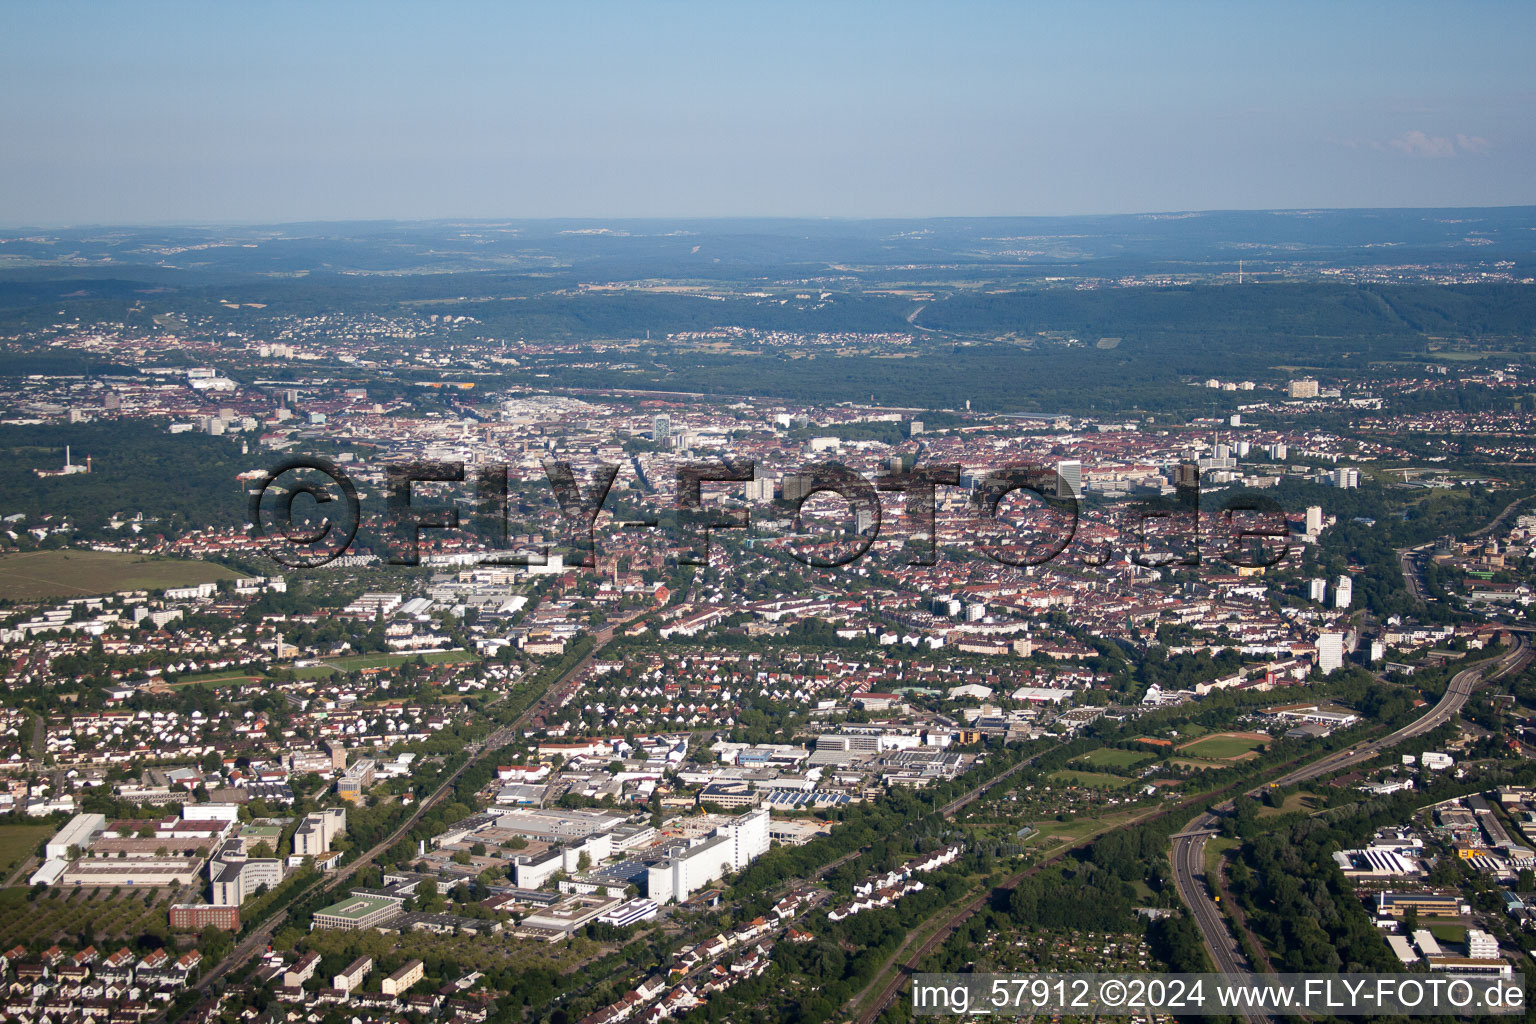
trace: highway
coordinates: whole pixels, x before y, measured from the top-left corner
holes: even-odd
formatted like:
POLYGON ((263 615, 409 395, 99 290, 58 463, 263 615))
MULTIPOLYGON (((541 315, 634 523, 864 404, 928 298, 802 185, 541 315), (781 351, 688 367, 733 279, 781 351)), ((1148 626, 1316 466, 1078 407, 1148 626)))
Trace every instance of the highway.
MULTIPOLYGON (((1529 663, 1533 653, 1529 640, 1516 633, 1514 646, 1502 655, 1468 667, 1456 674, 1439 702, 1422 717, 1388 735, 1353 748, 1328 755, 1247 792, 1254 796, 1270 785, 1282 787, 1304 782, 1371 760, 1382 751, 1434 729, 1451 719, 1486 678, 1498 678, 1529 663)), ((1176 886, 1183 902, 1189 907, 1217 972, 1246 975, 1253 973, 1205 881, 1204 846, 1219 827, 1219 813, 1231 810, 1231 800, 1194 818, 1174 839, 1171 855, 1176 886)))
MULTIPOLYGON (((1395 549, 1402 576, 1410 591, 1421 604, 1431 600, 1424 583, 1422 559, 1427 558, 1435 546, 1434 542, 1429 542, 1413 547, 1395 549)), ((1489 523, 1469 535, 1473 540, 1489 535, 1500 527, 1530 497, 1522 497, 1510 503, 1489 523)))

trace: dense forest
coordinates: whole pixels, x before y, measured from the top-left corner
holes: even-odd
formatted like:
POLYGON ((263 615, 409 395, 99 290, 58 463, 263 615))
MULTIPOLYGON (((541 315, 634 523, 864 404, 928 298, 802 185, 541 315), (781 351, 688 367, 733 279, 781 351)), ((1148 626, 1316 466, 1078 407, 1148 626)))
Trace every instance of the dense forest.
POLYGON ((174 536, 188 527, 215 525, 232 526, 244 522, 246 498, 236 475, 259 464, 240 455, 238 440, 193 432, 169 435, 163 423, 127 420, 104 423, 10 426, 0 427, 0 478, 10 482, 0 493, 0 514, 24 513, 23 526, 36 523, 42 516, 51 516, 54 523, 68 519, 89 536, 101 536, 103 518, 115 514, 127 520, 142 514, 144 532, 174 536), (64 464, 66 444, 76 464, 91 458, 93 471, 65 476, 37 477, 34 469, 55 470, 64 464))

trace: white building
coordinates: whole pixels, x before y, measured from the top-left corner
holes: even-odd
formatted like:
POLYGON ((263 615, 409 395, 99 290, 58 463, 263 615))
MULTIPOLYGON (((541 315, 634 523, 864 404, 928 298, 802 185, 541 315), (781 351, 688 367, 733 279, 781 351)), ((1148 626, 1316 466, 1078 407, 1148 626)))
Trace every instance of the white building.
POLYGON ((1062 495, 1081 496, 1082 492, 1082 464, 1080 460, 1064 460, 1058 464, 1057 470, 1058 478, 1058 493, 1062 495))
POLYGON ((329 852, 332 840, 338 835, 345 831, 346 813, 344 808, 332 808, 308 814, 294 834, 293 855, 317 857, 329 852))
POLYGON ((647 896, 659 904, 675 900, 680 902, 732 870, 740 870, 767 851, 770 846, 768 809, 762 808, 744 814, 715 830, 711 836, 697 841, 647 870, 647 896))
POLYGON ((45 846, 45 856, 47 860, 69 860, 72 847, 77 853, 87 849, 93 841, 106 827, 105 815, 81 813, 74 816, 45 846))
POLYGON ((1351 606, 1352 600, 1352 578, 1346 575, 1340 575, 1337 579, 1335 586, 1335 609, 1345 609, 1351 606))
POLYGON ((1318 669, 1325 674, 1330 674, 1344 666, 1344 634, 1337 632, 1319 634, 1316 644, 1318 669))
POLYGON ((1499 946, 1497 940, 1488 932, 1474 928, 1468 928, 1467 935, 1468 957, 1472 959, 1496 959, 1499 955, 1499 946))

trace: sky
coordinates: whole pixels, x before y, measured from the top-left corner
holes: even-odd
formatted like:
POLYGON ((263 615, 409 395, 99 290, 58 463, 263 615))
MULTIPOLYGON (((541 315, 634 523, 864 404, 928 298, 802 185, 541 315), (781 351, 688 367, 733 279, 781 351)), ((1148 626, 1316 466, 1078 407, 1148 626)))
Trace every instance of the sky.
POLYGON ((901 3, 527 3, 114 4, 61 1, 0 7, 0 226, 37 226, 431 218, 753 216, 892 217, 1089 214, 1226 209, 1528 205, 1536 202, 1536 3, 901 3))

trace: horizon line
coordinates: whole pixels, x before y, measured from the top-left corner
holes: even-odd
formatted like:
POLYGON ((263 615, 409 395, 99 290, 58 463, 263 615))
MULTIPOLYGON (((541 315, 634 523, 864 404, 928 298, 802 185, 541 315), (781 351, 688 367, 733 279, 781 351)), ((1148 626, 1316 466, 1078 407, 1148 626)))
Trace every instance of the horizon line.
POLYGON ((749 221, 761 222, 831 222, 854 223, 1008 220, 1055 220, 1169 217, 1190 217, 1252 213, 1291 214, 1297 215, 1364 212, 1381 213, 1418 213, 1444 211, 1503 211, 1536 210, 1536 202, 1529 203, 1482 205, 1233 207, 1227 208, 1149 210, 1107 213, 1030 214, 1026 213, 974 214, 855 215, 815 214, 727 214, 623 215, 581 214, 525 216, 506 215, 413 217, 382 217, 337 219, 237 220, 187 220, 12 224, 0 225, 0 230, 7 233, 24 231, 224 228, 275 228, 316 225, 368 225, 536 223, 652 223, 749 221))

